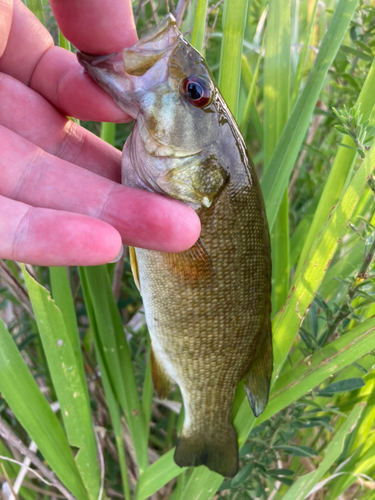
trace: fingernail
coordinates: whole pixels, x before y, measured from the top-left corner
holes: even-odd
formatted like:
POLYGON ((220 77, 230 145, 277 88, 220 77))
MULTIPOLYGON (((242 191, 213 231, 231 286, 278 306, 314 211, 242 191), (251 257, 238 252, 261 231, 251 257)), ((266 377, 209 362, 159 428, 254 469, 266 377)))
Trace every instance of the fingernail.
POLYGON ((116 258, 109 262, 110 263, 115 263, 119 261, 123 255, 124 251, 124 246, 122 246, 120 251, 118 255, 117 254, 116 258))

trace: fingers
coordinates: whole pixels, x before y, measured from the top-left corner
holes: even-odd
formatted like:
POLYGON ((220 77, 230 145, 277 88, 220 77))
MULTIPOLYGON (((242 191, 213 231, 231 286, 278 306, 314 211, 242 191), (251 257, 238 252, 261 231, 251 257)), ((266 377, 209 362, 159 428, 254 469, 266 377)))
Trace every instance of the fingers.
POLYGON ((123 112, 103 90, 99 88, 83 70, 76 59, 74 54, 53 45, 52 37, 37 19, 25 6, 21 0, 14 0, 13 13, 9 5, 9 0, 0 0, 0 27, 5 29, 0 35, 0 52, 2 56, 0 60, 0 71, 12 76, 40 93, 64 114, 86 120, 122 122, 129 121, 130 117, 123 112))
POLYGON ((99 265, 115 260, 121 250, 121 237, 115 229, 105 222, 80 215, 47 209, 36 208, 0 196, 0 212, 2 216, 0 220, 0 256, 4 258, 37 265, 50 266, 75 265, 99 265))
POLYGON ((23 4, 21 0, 13 0, 13 12, 8 9, 3 10, 0 3, 1 13, 1 17, 6 17, 9 19, 2 21, 10 27, 7 39, 7 45, 3 49, 3 54, 0 61, 0 70, 14 77, 28 85, 35 69, 45 52, 51 48, 54 44, 52 37, 49 33, 27 7, 23 4))
POLYGON ((185 250, 193 245, 199 236, 200 228, 199 218, 193 210, 181 203, 157 195, 123 186, 48 154, 4 127, 0 127, 0 141, 3 153, 0 159, 0 194, 14 200, 18 200, 29 205, 78 213, 101 219, 110 224, 121 234, 124 244, 167 252, 177 252, 185 250))
POLYGON ((65 117, 60 113, 47 101, 37 93, 10 76, 0 73, 0 93, 1 97, 0 118, 0 124, 9 129, 19 134, 48 153, 92 171, 117 182, 121 182, 121 152, 101 140, 96 136, 65 117))
POLYGON ((133 15, 131 1, 127 0, 85 0, 50 0, 50 4, 52 8, 54 15, 64 36, 72 42, 75 47, 82 51, 96 55, 107 54, 120 51, 125 47, 133 45, 137 40, 137 35, 133 15))
POLYGON ((74 54, 59 47, 52 47, 41 59, 35 69, 29 86, 42 95, 65 115, 79 118, 80 120, 114 122, 118 123, 130 121, 132 118, 119 108, 110 96, 95 83, 79 64, 74 54))
POLYGON ((12 22, 13 4, 13 0, 0 0, 0 13, 1 11, 0 20, 0 59, 3 54, 8 41, 8 39, 12 22))

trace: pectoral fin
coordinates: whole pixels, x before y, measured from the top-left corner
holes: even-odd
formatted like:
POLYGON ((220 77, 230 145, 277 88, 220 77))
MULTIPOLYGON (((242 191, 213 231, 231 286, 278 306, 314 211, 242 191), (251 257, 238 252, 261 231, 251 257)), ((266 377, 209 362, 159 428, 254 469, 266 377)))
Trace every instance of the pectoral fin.
POLYGON ((243 379, 245 388, 253 413, 257 417, 263 412, 267 404, 273 367, 272 340, 271 326, 269 324, 265 331, 259 340, 255 354, 252 360, 249 370, 243 379))
POLYGON ((193 203, 205 208, 209 208, 222 189, 228 179, 228 174, 225 168, 213 157, 206 158, 204 161, 199 161, 199 155, 194 155, 183 161, 181 165, 169 171, 161 177, 157 179, 158 186, 167 194, 172 197, 188 203, 193 203))
POLYGON ((202 281, 210 279, 214 279, 214 271, 211 259, 207 250, 201 238, 200 237, 193 247, 183 252, 176 254, 169 254, 166 258, 174 274, 178 275, 183 279, 190 283, 202 281))
POLYGON ((140 283, 139 276, 138 264, 136 255, 135 248, 131 246, 129 246, 129 252, 130 264, 133 275, 134 281, 140 293, 141 293, 140 283))
POLYGON ((163 367, 161 363, 158 359, 151 346, 151 372, 152 380, 154 387, 155 391, 160 399, 163 399, 167 397, 172 387, 173 382, 167 374, 163 367))

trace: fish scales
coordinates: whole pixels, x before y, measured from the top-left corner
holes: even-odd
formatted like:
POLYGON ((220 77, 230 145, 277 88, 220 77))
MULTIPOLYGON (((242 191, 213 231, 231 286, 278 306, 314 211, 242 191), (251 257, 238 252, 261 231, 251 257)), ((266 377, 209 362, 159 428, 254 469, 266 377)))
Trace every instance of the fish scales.
POLYGON ((179 199, 191 205, 200 217, 202 229, 198 242, 189 250, 174 255, 138 248, 132 251, 132 264, 142 295, 152 348, 152 375, 155 388, 161 397, 166 397, 173 383, 177 383, 181 391, 185 410, 185 421, 176 447, 175 462, 181 466, 204 465, 225 476, 234 476, 238 469, 238 444, 231 416, 236 387, 242 379, 255 416, 263 411, 267 401, 272 369, 272 355, 270 313, 271 267, 269 234, 264 205, 258 179, 239 130, 223 99, 213 83, 211 75, 202 57, 186 41, 178 31, 172 16, 167 16, 157 29, 130 49, 123 49, 123 68, 116 59, 79 55, 80 61, 97 82, 111 94, 119 105, 138 119, 123 151, 123 182, 130 186, 156 192, 179 199))

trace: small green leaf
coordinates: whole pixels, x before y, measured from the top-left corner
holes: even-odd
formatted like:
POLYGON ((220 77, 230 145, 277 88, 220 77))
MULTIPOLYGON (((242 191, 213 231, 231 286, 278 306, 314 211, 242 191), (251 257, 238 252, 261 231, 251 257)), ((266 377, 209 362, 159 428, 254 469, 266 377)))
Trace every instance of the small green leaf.
POLYGON ((231 483, 231 487, 235 488, 245 481, 252 471, 254 467, 254 463, 250 462, 241 469, 236 476, 232 479, 231 483))
POLYGON ((310 447, 306 446, 281 445, 277 446, 275 446, 272 448, 277 449, 284 451, 284 452, 295 456, 306 457, 313 457, 317 455, 314 449, 310 447))
POLYGON ((283 500, 302 500, 308 497, 313 490, 313 488, 320 480, 328 470, 329 468, 341 454, 347 435, 350 434, 357 423, 362 411, 363 407, 359 405, 353 409, 337 432, 335 434, 326 449, 323 461, 320 464, 317 469, 298 478, 293 485, 283 497, 283 500))
POLYGON ((361 378, 348 378, 350 379, 341 380, 328 385, 318 392, 319 396, 329 397, 336 393, 355 390, 365 386, 365 381, 361 378))
POLYGON ((272 477, 287 476, 293 476, 295 472, 289 469, 279 468, 281 469, 272 469, 268 471, 268 474, 272 476, 272 477))

